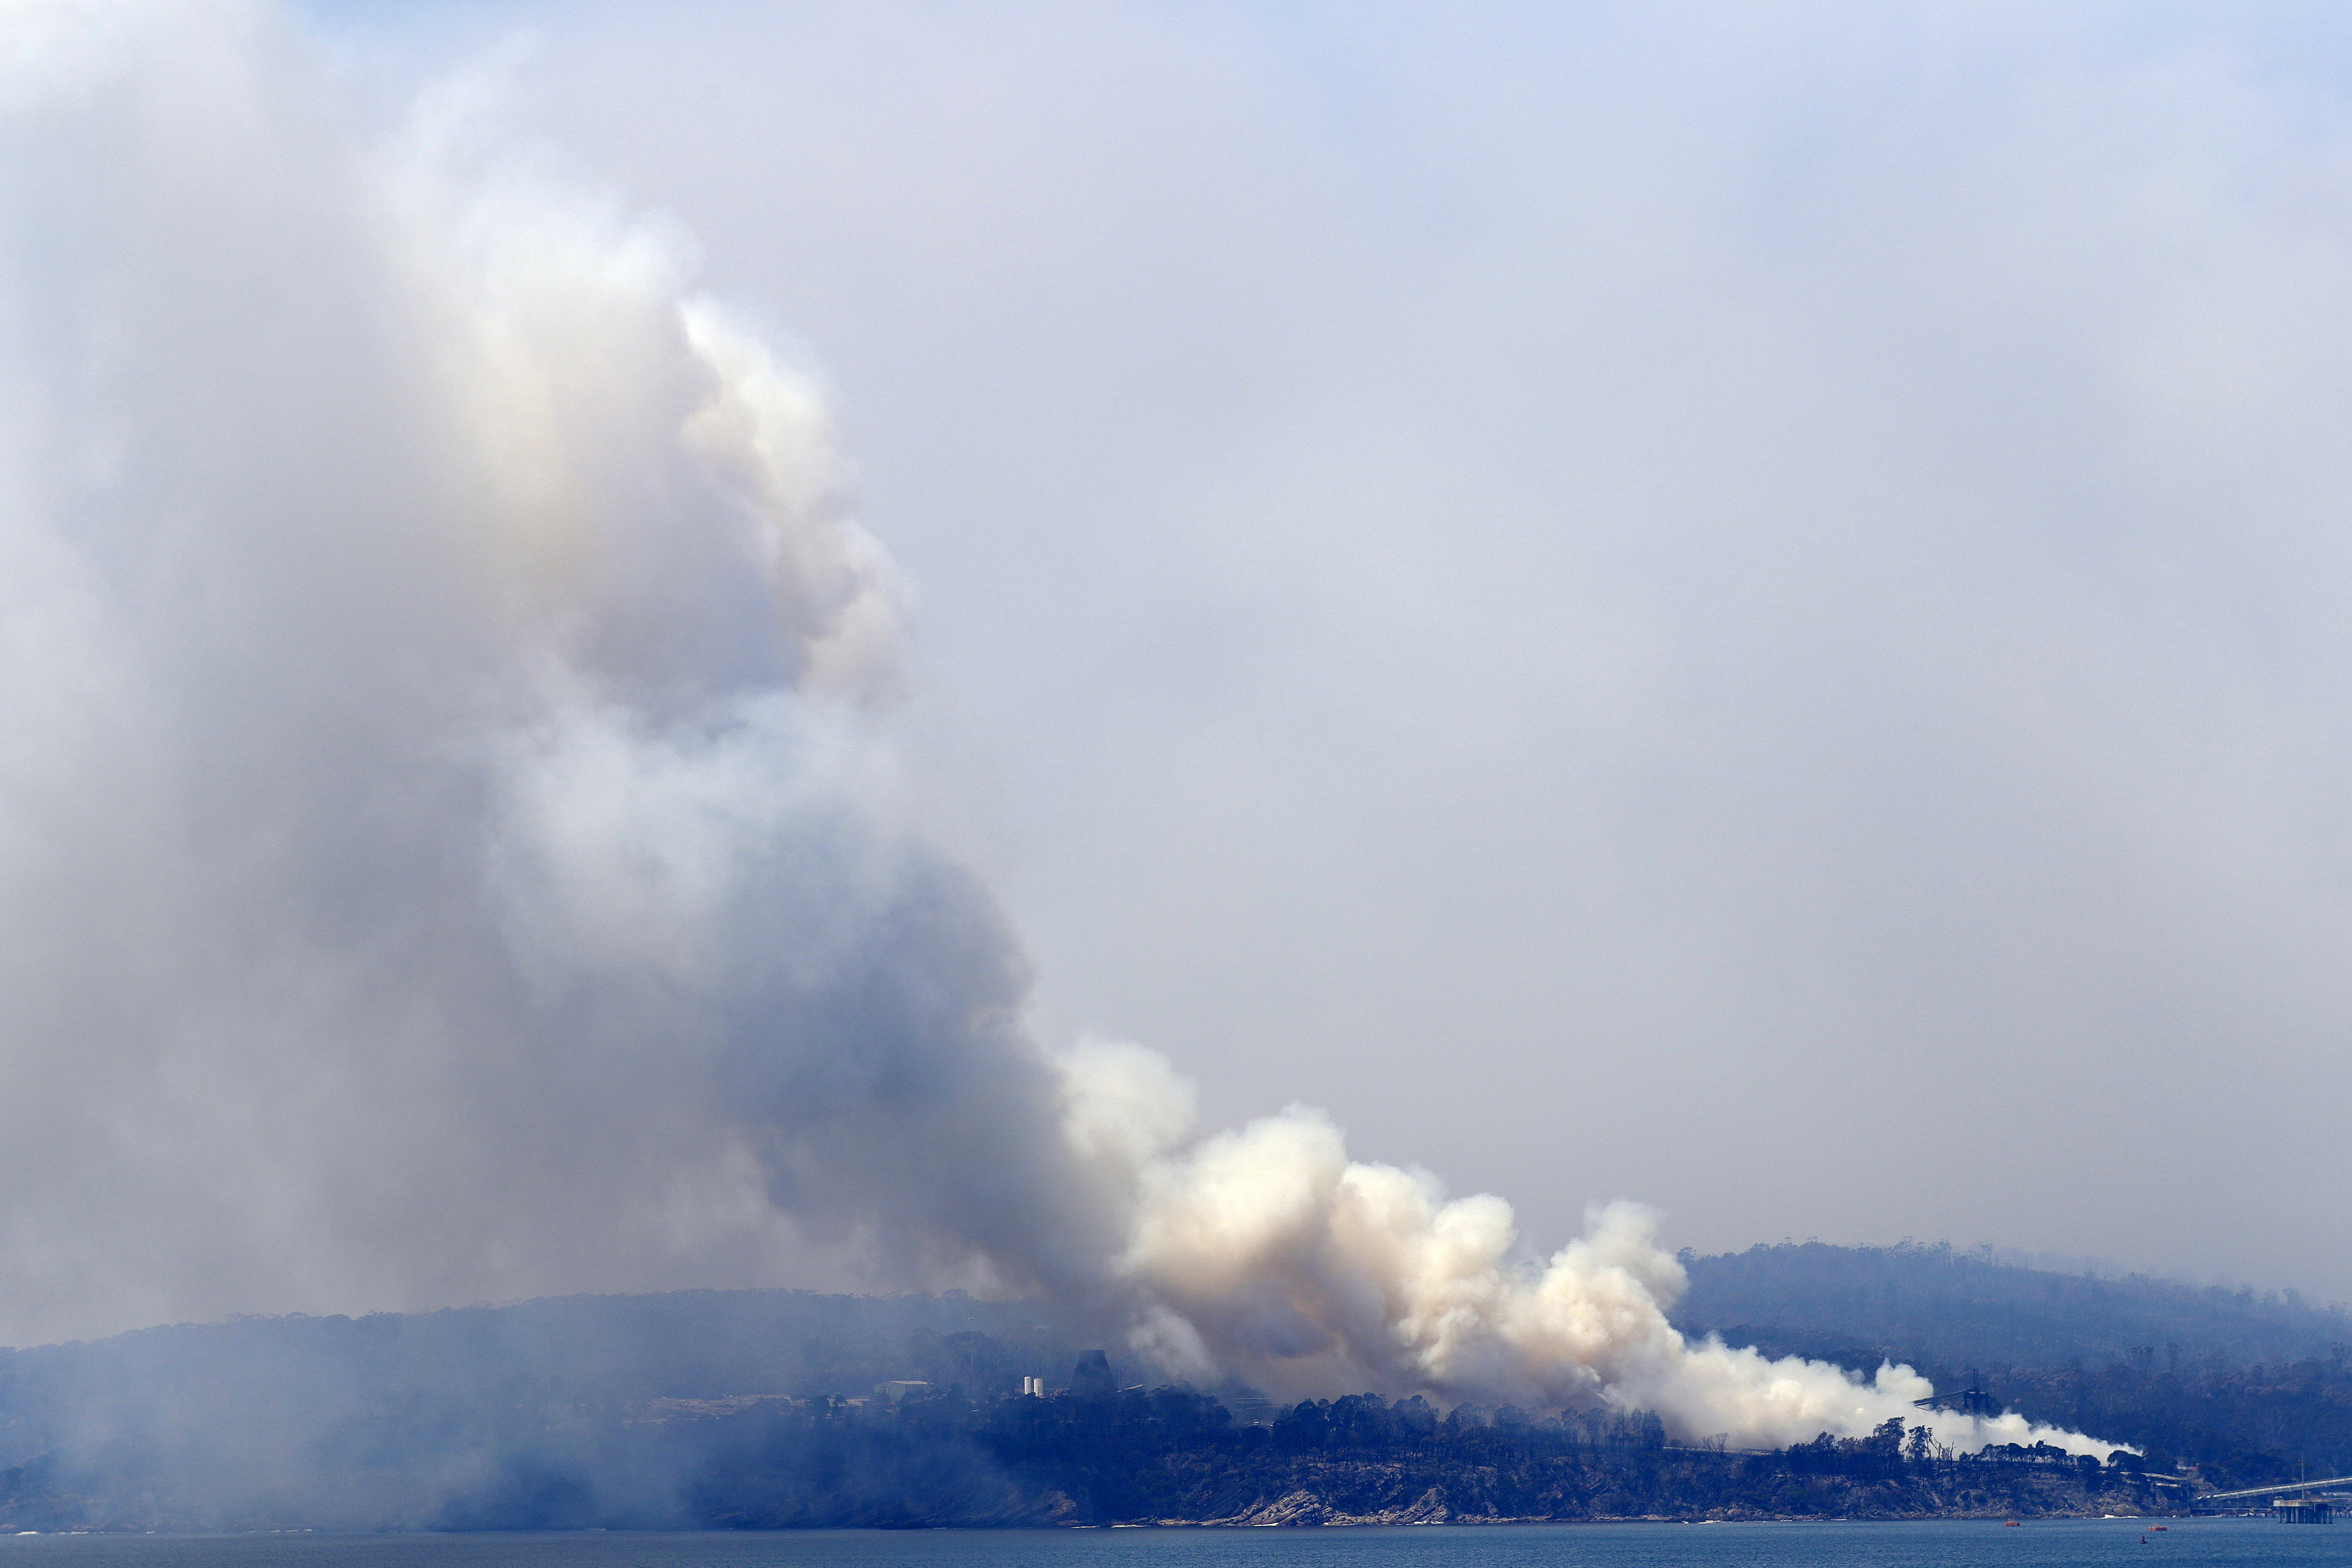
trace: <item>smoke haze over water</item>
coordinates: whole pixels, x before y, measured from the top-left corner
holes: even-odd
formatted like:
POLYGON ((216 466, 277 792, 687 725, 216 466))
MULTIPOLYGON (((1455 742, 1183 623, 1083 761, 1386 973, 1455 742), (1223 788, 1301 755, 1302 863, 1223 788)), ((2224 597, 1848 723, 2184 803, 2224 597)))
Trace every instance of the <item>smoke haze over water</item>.
MULTIPOLYGON (((1531 1261, 1502 1200, 1448 1197, 1427 1173, 1351 1161, 1333 1123, 1303 1108, 1202 1138, 1188 1085, 1153 1051, 1099 1040, 1050 1051, 1024 1033, 1024 963, 988 888, 929 838, 902 733, 908 593, 857 518, 821 387, 697 288, 687 238, 570 179, 501 132, 484 90, 463 80, 436 90, 394 137, 355 132, 300 28, 268 7, 221 2, 89 8, 59 2, 10 10, 0 229, 0 1337, 19 1342, 235 1311, 407 1307, 572 1290, 844 1279, 1048 1295, 1181 1376, 1303 1395, 1349 1391, 1657 1410, 1678 1433, 1772 1445, 1908 1416, 1924 1383, 1897 1368, 1862 1386, 1832 1368, 1683 1342, 1664 1319, 1682 1278, 1636 1207, 1596 1210, 1584 1240, 1531 1261)), ((2025 1436, 2025 1425, 1942 1417, 1948 1441, 2025 1436)))

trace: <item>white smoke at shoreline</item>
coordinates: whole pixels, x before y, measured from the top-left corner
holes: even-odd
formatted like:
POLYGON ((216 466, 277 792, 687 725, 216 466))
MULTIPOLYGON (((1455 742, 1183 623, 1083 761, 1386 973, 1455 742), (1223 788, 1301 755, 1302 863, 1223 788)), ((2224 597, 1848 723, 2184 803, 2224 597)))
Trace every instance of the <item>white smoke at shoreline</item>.
POLYGON ((1429 1174, 1349 1160, 1340 1132, 1318 1112, 1301 1107, 1193 1144, 1183 1142, 1182 1091, 1163 1062, 1136 1047, 1095 1047, 1072 1058, 1074 1142, 1084 1147, 1108 1118, 1082 1086, 1105 1078, 1115 1103, 1159 1109, 1166 1152, 1134 1149, 1136 1206, 1115 1276, 1130 1293, 1137 1346, 1186 1374, 1206 1380, 1239 1376, 1292 1397, 1355 1389, 1544 1408, 1652 1409, 1681 1437, 1725 1434, 1735 1447, 1782 1447, 1820 1434, 1862 1436, 1891 1419, 1927 1426, 1946 1447, 1970 1452, 1989 1442, 2050 1443, 2072 1452, 2104 1454, 2113 1446, 2009 1415, 1990 1419, 1913 1406, 1935 1389, 1908 1367, 1885 1366, 1866 1384, 1829 1364, 1684 1339, 1666 1315, 1687 1284, 1681 1266, 1657 1245, 1649 1211, 1623 1202, 1589 1211, 1586 1235, 1536 1268, 1521 1264, 1510 1205, 1489 1194, 1449 1200, 1429 1174), (1165 1082, 1156 1098, 1137 1086, 1165 1082))
MULTIPOLYGON (((1187 1086, 1151 1051, 1095 1043, 1055 1058, 1022 1033, 1023 963, 987 889, 920 835, 902 802, 888 700, 905 679, 907 595, 881 546, 856 522, 820 392, 692 289, 680 240, 534 168, 447 95, 384 147, 352 139, 323 100, 299 35, 266 7, 219 2, 121 11, 35 4, 11 12, 0 297, 0 721, 13 739, 0 780, 1 1336, 35 1339, 181 1316, 793 1279, 812 1255, 876 1279, 1045 1293, 1118 1330, 1172 1373, 1303 1395, 1363 1390, 1548 1406, 1654 1408, 1679 1433, 1759 1445, 1868 1432, 1929 1390, 1905 1368, 1860 1384, 1833 1368, 1682 1341, 1664 1316, 1684 1280, 1637 1208, 1599 1210, 1587 1237, 1530 1268, 1501 1199, 1446 1199, 1427 1175, 1349 1161, 1339 1131, 1307 1110, 1199 1140, 1187 1086)), ((1954 1447, 2074 1435, 1935 1415, 1954 1447)))

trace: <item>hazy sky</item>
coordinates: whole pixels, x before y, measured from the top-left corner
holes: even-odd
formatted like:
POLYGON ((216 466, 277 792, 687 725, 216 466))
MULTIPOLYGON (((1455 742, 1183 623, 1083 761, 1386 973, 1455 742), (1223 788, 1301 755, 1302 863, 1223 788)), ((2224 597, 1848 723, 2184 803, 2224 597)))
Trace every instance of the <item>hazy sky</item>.
POLYGON ((1590 1201, 1633 1197, 1664 1209, 1664 1242, 1980 1240, 2352 1299, 2352 1261, 2313 1245, 2352 1175, 2352 24, 2326 6, 1634 6, 368 5, 312 0, 362 132, 389 131, 422 89, 490 101, 544 165, 655 215, 706 287, 829 384, 865 520, 914 584, 912 813, 992 883, 1027 948, 1038 1037, 1142 1040, 1194 1077, 1212 1128, 1307 1100, 1349 1129, 1354 1152, 1508 1196, 1538 1247, 1567 1241, 1590 1201))
POLYGON ((1632 1195, 1664 1206, 1669 1242, 1985 1240, 2352 1296, 2352 1265, 2306 1241, 2348 1179, 2352 966, 2347 415, 2352 412, 2352 35, 2333 7, 1227 5, 496 6, 440 15, 318 5, 384 97, 457 62, 488 70, 553 155, 696 235, 708 285, 793 335, 835 387, 868 518, 919 587, 922 698, 938 722, 942 821, 995 879, 1031 949, 1038 1029, 1145 1039, 1198 1076, 1213 1122, 1309 1100, 1349 1127, 1359 1151, 1510 1195, 1539 1241, 1563 1240, 1588 1199, 1632 1195))

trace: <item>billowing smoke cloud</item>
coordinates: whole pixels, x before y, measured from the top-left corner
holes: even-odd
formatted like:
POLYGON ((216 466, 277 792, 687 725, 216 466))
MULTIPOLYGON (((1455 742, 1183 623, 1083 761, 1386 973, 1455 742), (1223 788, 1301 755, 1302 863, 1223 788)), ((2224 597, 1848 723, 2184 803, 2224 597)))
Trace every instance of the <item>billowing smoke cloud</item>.
MULTIPOLYGON (((1612 1207, 1549 1264, 1526 1261, 1500 1199, 1448 1200, 1426 1174, 1349 1162, 1338 1130, 1303 1109, 1201 1141, 1185 1086, 1156 1054, 1097 1042, 1055 1057, 1024 1036, 1022 962, 984 887, 926 840, 897 742, 908 595, 855 513, 819 389, 692 285, 684 240, 566 181, 498 133, 462 82, 381 143, 346 125, 297 28, 261 5, 197 0, 170 6, 21 4, 7 15, 0 191, 0 1331, 20 1341, 229 1310, 402 1306, 565 1290, 855 1277, 1050 1294, 1182 1374, 1300 1394, 1364 1388, 1545 1405, 1643 1405, 1683 1431, 1771 1444, 1906 1417, 1927 1384, 1901 1368, 1860 1385, 1834 1369, 1683 1341, 1664 1316, 1682 1281, 1638 1209, 1612 1207)), ((1939 1418, 1947 1441, 2027 1436, 2023 1423, 1939 1418)))
MULTIPOLYGON (((1237 1374, 1295 1395, 1361 1388, 1552 1408, 1612 1405, 1654 1409, 1684 1436, 1725 1433, 1736 1446, 1782 1445, 1822 1431, 1860 1436, 1891 1418, 1930 1425, 1944 1443, 1971 1449, 1989 1441, 2048 1441, 2078 1452, 2105 1452, 2105 1445, 2007 1415, 1992 1420, 1913 1408, 1933 1387, 1907 1367, 1885 1367, 1866 1384, 1831 1365, 1684 1339, 1665 1315, 1686 1284, 1680 1265, 1656 1245, 1648 1211, 1621 1203, 1590 1213, 1587 1235, 1539 1266, 1520 1263, 1510 1205, 1492 1194, 1449 1200, 1429 1174, 1348 1160, 1340 1132, 1316 1111, 1298 1109, 1135 1164, 1127 1247, 1111 1267, 1136 1323, 1136 1343, 1198 1378, 1237 1374)), ((1087 1148, 1092 1128, 1132 1128, 1178 1099, 1173 1087, 1156 1094, 1139 1087, 1169 1073, 1164 1062, 1139 1048, 1097 1047, 1071 1058, 1073 1142, 1087 1148), (1107 1077, 1117 1089, 1099 1097, 1089 1087, 1107 1077)))

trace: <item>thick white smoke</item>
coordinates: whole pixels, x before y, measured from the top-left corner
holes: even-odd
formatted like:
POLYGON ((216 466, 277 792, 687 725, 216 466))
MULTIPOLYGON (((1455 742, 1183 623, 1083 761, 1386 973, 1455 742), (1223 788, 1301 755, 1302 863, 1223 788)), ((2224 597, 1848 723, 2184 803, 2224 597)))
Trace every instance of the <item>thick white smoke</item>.
MULTIPOLYGON (((1500 1199, 1446 1200, 1426 1174, 1349 1162, 1338 1130, 1306 1110, 1199 1141, 1185 1085, 1150 1051, 1097 1043, 1052 1058, 1022 1033, 1023 966, 987 891, 915 829, 892 742, 891 696, 903 677, 906 593, 854 515, 820 392, 691 286, 682 242, 555 177, 486 128, 464 89, 440 94, 388 143, 352 135, 290 23, 237 0, 106 7, 55 1, 10 7, 0 89, 0 1334, 20 1341, 229 1310, 418 1305, 562 1290, 804 1279, 813 1259, 864 1278, 1045 1292, 1118 1329, 1173 1373, 1302 1394, 1362 1389, 1544 1405, 1653 1407, 1679 1431, 1758 1445, 1870 1430, 1928 1389, 1905 1368, 1861 1385, 1832 1368, 1681 1340, 1664 1316, 1683 1281, 1639 1209, 1612 1207, 1549 1264, 1527 1264, 1500 1199)), ((1936 1416, 1953 1444, 2068 1435, 1936 1416)))
POLYGON ((1908 1367, 1884 1367, 1865 1384, 1832 1365, 1684 1339, 1666 1316, 1686 1283, 1680 1264, 1657 1246, 1649 1211, 1622 1202, 1589 1212, 1587 1235, 1539 1265, 1521 1260, 1510 1205, 1491 1194, 1449 1200, 1428 1173, 1349 1161, 1340 1132, 1318 1112, 1300 1108, 1198 1142, 1188 1140, 1183 1092, 1162 1058, 1133 1046, 1092 1045, 1066 1060, 1072 1105, 1066 1134, 1079 1152, 1113 1150, 1134 1205, 1112 1274, 1127 1292, 1138 1345, 1195 1377, 1238 1375, 1294 1396, 1357 1388, 1549 1408, 1612 1405, 1653 1409, 1684 1436, 1725 1433, 1735 1446, 1782 1446, 1824 1431, 1857 1436, 1890 1419, 1931 1426, 1940 1442, 1968 1451, 1990 1442, 2051 1442, 2077 1453, 2105 1453, 2109 1446, 2009 1415, 1990 1420, 1913 1407, 1934 1388, 1908 1367))

